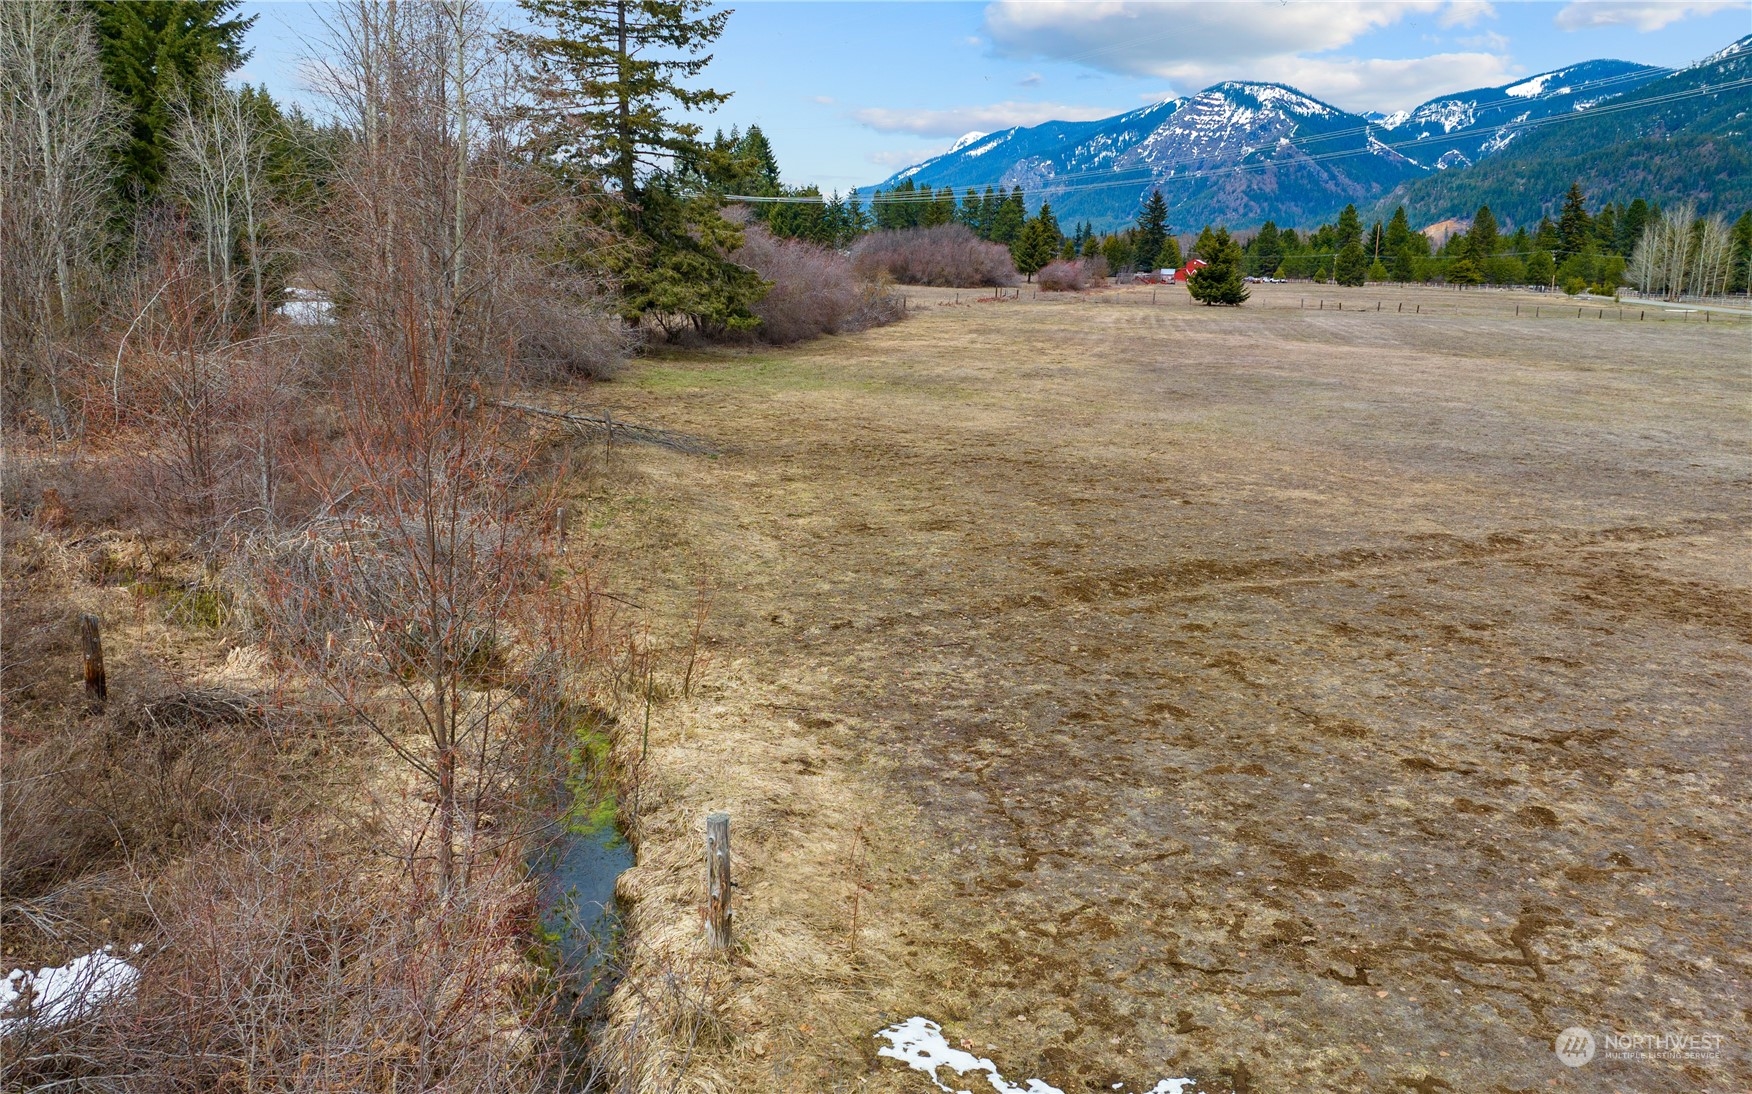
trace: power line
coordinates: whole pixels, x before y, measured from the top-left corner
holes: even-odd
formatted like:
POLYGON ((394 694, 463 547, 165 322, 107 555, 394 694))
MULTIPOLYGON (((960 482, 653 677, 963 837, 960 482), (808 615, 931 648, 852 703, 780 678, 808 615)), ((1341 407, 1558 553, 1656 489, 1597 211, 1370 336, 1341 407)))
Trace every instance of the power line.
MULTIPOLYGON (((1040 189, 1052 194, 1081 193, 1142 183, 1155 177, 1164 165, 1170 173, 1161 183, 1192 181, 1238 173, 1329 162, 1361 155, 1381 155, 1383 150, 1413 163, 1418 162, 1380 141, 1358 148, 1306 153, 1300 161, 1266 160, 1216 166, 1176 175, 1177 168, 1197 162, 1188 158, 1150 166, 1090 170, 1059 175, 1042 183, 1040 189)), ((1752 86, 1752 76, 1653 97, 1600 105, 1594 108, 1519 122, 1508 122, 1496 127, 1499 134, 1506 130, 1515 135, 1552 124, 1659 106, 1705 95, 1714 95, 1752 86)), ((928 187, 908 192, 875 190, 871 204, 928 204, 941 200, 937 192, 928 187)), ((1280 138, 1274 147, 1289 146, 1299 149, 1340 138, 1369 132, 1373 125, 1295 138, 1280 138)), ((824 204, 824 197, 795 195, 779 196, 728 194, 726 200, 760 204, 824 204)), ((1004 189, 1001 182, 963 184, 964 189, 1004 189)))

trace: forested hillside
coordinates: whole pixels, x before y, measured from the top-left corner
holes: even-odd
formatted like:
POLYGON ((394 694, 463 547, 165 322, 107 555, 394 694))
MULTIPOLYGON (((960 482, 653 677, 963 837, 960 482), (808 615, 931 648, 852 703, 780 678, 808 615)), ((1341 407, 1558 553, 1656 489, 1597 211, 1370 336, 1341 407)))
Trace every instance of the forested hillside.
POLYGON ((1647 84, 1617 100, 1561 121, 1532 127, 1499 154, 1466 168, 1408 182, 1379 205, 1382 212, 1403 203, 1415 222, 1423 224, 1468 214, 1483 203, 1512 224, 1529 224, 1552 212, 1570 181, 1579 181, 1588 193, 1606 201, 1694 202, 1700 211, 1732 214, 1752 204, 1752 35, 1711 58, 1647 84))

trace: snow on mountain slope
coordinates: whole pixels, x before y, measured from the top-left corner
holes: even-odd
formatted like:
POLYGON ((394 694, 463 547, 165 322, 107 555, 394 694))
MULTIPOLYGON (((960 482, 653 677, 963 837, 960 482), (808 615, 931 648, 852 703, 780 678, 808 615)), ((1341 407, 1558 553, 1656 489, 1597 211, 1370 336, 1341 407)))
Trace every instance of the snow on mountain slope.
MULTIPOLYGON (((1103 230, 1132 220, 1139 202, 1153 187, 1163 189, 1182 228, 1222 220, 1234 227, 1249 227, 1269 217, 1281 222, 1329 218, 1349 202, 1367 202, 1415 178, 1467 168, 1502 152, 1523 133, 1551 116, 1569 117, 1630 93, 1670 71, 1623 61, 1594 60, 1527 77, 1508 84, 1439 96, 1409 110, 1361 115, 1342 110, 1286 85, 1256 81, 1227 81, 1185 99, 1170 99, 1106 119, 1088 122, 1058 122, 961 137, 948 152, 891 176, 884 188, 907 178, 930 187, 1023 186, 1031 209, 1050 199, 1062 223, 1087 219, 1103 230)), ((1751 35, 1717 56, 1752 48, 1751 35)))
POLYGON ((1422 162, 1441 162, 1449 152, 1458 152, 1468 164, 1502 151, 1523 127, 1547 117, 1572 114, 1621 96, 1667 74, 1668 70, 1613 60, 1594 60, 1543 73, 1510 84, 1445 95, 1422 104, 1408 112, 1404 120, 1382 125, 1391 133, 1385 140, 1398 150, 1422 162))

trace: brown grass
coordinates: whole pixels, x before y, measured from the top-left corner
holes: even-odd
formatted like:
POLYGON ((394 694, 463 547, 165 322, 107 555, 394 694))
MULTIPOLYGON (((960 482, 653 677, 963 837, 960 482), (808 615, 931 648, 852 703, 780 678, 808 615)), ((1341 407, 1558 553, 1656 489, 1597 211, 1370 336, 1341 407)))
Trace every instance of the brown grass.
POLYGON ((619 594, 659 611, 658 644, 683 640, 700 573, 716 591, 705 636, 715 667, 654 717, 640 783, 639 866, 623 880, 633 931, 633 973, 614 1001, 614 1043, 638 1047, 627 1090, 922 1090, 925 1080, 873 1055, 882 1024, 924 1013, 1006 1073, 1083 1091, 1191 1073, 1206 1089, 1724 1089, 1746 1084, 1745 1042, 1747 814, 1737 775, 1751 762, 1738 714, 1749 702, 1744 326, 1513 314, 1549 301, 1505 292, 1309 288, 1266 285, 1239 311, 1192 308, 1180 290, 1147 288, 932 309, 908 324, 792 352, 641 362, 612 393, 617 414, 657 419, 724 444, 724 458, 620 454, 591 509, 619 594), (1594 1063, 1585 1075, 1556 1064, 1551 1039, 1568 1025, 1721 1033, 1730 1049, 1717 1060, 1594 1063), (702 817, 722 807, 733 814, 740 947, 722 963, 701 950, 702 817), (862 882, 856 955, 849 946, 853 888, 862 882))

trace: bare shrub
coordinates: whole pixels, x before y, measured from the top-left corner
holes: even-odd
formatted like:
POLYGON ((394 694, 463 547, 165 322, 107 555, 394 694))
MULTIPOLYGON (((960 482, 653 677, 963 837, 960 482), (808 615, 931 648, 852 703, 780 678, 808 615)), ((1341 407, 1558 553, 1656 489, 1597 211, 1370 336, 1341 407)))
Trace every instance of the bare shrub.
POLYGON ((751 267, 773 287, 752 309, 761 320, 760 339, 775 344, 789 344, 826 334, 855 332, 892 322, 903 316, 901 301, 883 287, 860 279, 848 256, 801 240, 777 238, 760 226, 744 228, 744 245, 732 254, 734 260, 751 267))
POLYGON ((370 352, 388 358, 424 357, 434 382, 448 375, 482 383, 505 379, 506 366, 527 365, 534 376, 608 373, 629 348, 595 286, 566 269, 554 256, 586 250, 591 241, 568 237, 589 231, 571 196, 547 172, 519 160, 515 150, 522 142, 517 82, 505 52, 496 49, 486 6, 469 0, 448 5, 360 1, 336 7, 328 26, 330 59, 318 64, 314 80, 352 136, 312 235, 312 264, 324 283, 333 286, 340 325, 354 355, 370 352))
POLYGON ((1041 291, 1080 291, 1086 288, 1090 282, 1090 270, 1080 261, 1059 259, 1052 262, 1038 271, 1037 282, 1041 291))
POLYGON ((1008 249, 999 244, 984 242, 963 225, 948 224, 935 227, 873 232, 861 239, 852 250, 853 267, 866 278, 886 277, 899 283, 939 286, 1008 286, 1020 282, 1008 249))
POLYGON ((142 892, 151 930, 133 1000, 115 1002, 56 1029, 32 1030, 9 1045, 8 1088, 30 1088, 57 1083, 142 1092, 201 1090, 286 1090, 525 1091, 557 1086, 561 1027, 550 1021, 553 996, 521 955, 532 900, 514 855, 478 872, 470 884, 439 897, 404 875, 385 875, 360 855, 348 853, 311 824, 242 825, 230 827, 205 849, 142 892))
POLYGON ((131 860, 141 865, 202 843, 221 823, 273 815, 288 791, 279 774, 274 738, 266 731, 261 706, 249 697, 215 690, 166 689, 144 699, 114 701, 105 720, 63 722, 26 747, 12 747, 0 796, 7 822, 0 836, 0 882, 9 902, 47 899, 46 914, 67 901, 55 892, 81 876, 131 860))

